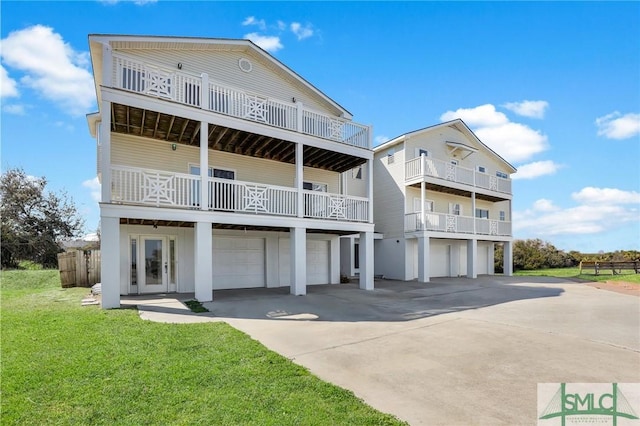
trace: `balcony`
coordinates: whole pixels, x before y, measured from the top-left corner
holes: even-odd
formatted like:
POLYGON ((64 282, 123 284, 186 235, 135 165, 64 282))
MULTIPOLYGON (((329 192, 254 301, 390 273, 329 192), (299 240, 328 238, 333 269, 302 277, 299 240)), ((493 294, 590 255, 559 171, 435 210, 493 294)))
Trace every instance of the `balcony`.
POLYGON ((116 88, 172 101, 182 104, 242 119, 289 130, 361 148, 371 149, 370 128, 339 117, 331 116, 308 108, 299 103, 289 102, 227 86, 210 79, 207 74, 198 75, 166 69, 158 65, 139 61, 122 55, 114 54, 113 59, 114 74, 113 85, 116 88))
MULTIPOLYGON (((301 216, 307 218, 354 222, 368 222, 369 200, 366 198, 306 190, 299 194, 296 188, 278 186, 209 177, 207 184, 209 203, 208 210, 230 212, 242 214, 272 215, 298 217, 298 197, 303 197, 304 210, 301 216)), ((115 166, 111 168, 112 174, 112 202, 116 203, 187 209, 200 209, 201 180, 200 176, 155 170, 115 166)))
POLYGON ((428 231, 469 234, 496 236, 511 236, 511 222, 448 214, 432 212, 426 212, 423 220, 421 220, 421 213, 410 213, 405 215, 405 232, 428 231))
POLYGON ((418 157, 405 162, 405 183, 419 181, 426 178, 436 178, 431 181, 446 186, 448 182, 460 184, 471 187, 484 189, 505 194, 512 194, 512 190, 511 179, 506 178, 502 178, 452 164, 446 161, 422 157, 418 157))

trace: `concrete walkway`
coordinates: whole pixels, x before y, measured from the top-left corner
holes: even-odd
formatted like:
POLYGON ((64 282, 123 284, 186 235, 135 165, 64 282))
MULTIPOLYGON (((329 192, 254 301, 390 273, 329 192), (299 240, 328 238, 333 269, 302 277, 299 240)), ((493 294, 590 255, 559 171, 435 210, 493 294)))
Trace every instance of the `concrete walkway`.
POLYGON ((548 401, 537 401, 537 384, 548 382, 640 383, 640 298, 611 292, 564 280, 542 277, 482 277, 476 280, 446 278, 425 285, 414 282, 376 281, 376 291, 361 291, 354 285, 313 286, 305 297, 290 296, 287 289, 263 289, 215 292, 215 301, 204 305, 212 312, 205 314, 191 314, 182 303, 170 298, 123 299, 123 303, 137 303, 143 318, 157 321, 174 322, 225 321, 326 380, 348 389, 377 409, 394 414, 412 424, 536 424, 537 415, 548 401))

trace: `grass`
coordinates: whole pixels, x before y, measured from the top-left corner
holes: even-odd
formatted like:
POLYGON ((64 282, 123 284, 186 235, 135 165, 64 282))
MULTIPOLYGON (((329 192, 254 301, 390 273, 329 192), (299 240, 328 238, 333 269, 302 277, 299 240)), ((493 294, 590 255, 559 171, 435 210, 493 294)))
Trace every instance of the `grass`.
POLYGON ((235 425, 316 425, 331 424, 384 425, 403 424, 392 416, 378 412, 344 389, 324 382, 298 366, 224 323, 186 324, 164 324, 142 321, 135 310, 102 310, 96 306, 81 306, 80 302, 88 289, 60 289, 58 272, 49 270, 32 271, 2 271, 2 314, 1 321, 2 377, 1 424, 129 425, 210 424, 235 425))
POLYGON ((601 270, 599 275, 595 275, 592 270, 589 274, 584 269, 582 274, 580 274, 580 269, 576 267, 577 268, 560 268, 533 270, 523 270, 515 271, 513 275, 526 276, 544 276, 576 279, 593 282, 594 281, 600 282, 607 281, 624 281, 640 285, 640 274, 637 274, 633 271, 622 271, 621 274, 613 275, 611 270, 601 270))

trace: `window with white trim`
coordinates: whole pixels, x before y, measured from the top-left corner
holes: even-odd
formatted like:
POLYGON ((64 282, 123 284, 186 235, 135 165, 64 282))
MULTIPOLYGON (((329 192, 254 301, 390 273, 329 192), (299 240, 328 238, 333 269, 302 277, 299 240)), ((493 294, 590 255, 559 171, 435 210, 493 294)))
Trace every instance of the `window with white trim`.
POLYGON ((487 209, 482 209, 476 208, 475 211, 475 217, 477 218, 481 218, 488 219, 489 217, 489 210, 487 209))
MULTIPOLYGON (((426 212, 433 212, 434 205, 434 201, 432 200, 425 199, 424 207, 426 212)), ((420 206, 421 202, 421 198, 415 196, 414 201, 414 212, 419 213, 421 212, 421 208, 420 206)))
POLYGON ((328 186, 327 188, 327 184, 323 183, 305 182, 303 182, 303 189, 306 190, 321 192, 327 192, 328 186))
POLYGON ((486 173, 486 167, 482 166, 477 166, 477 171, 481 173, 486 173))
POLYGON ((463 211, 461 204, 457 203, 449 203, 449 214, 458 215, 462 215, 462 211, 463 211))
POLYGON ((362 166, 355 167, 357 168, 352 169, 352 178, 356 180, 362 180, 363 173, 362 166))
POLYGON ((499 220, 502 221, 506 221, 506 212, 504 211, 499 211, 499 220))
POLYGON ((456 159, 450 159, 450 164, 455 165, 457 166, 459 163, 460 162, 456 159))
POLYGON ((506 173, 500 171, 496 171, 496 176, 500 178, 508 179, 509 177, 510 176, 506 173))
POLYGON ((387 164, 393 164, 395 159, 394 156, 394 149, 392 148, 387 151, 387 164))
POLYGON ((421 157, 424 153, 425 157, 429 157, 429 151, 425 149, 421 148, 416 148, 416 155, 417 157, 421 157))

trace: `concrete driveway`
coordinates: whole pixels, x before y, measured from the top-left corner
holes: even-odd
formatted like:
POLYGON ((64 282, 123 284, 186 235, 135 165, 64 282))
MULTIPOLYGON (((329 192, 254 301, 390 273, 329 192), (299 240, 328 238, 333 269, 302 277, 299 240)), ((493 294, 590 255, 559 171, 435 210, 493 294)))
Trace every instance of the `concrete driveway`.
POLYGON ((271 349, 291 359, 325 380, 351 390, 373 407, 395 415, 411 424, 534 424, 547 401, 537 402, 537 384, 548 382, 585 382, 589 383, 640 382, 640 298, 599 289, 564 280, 541 277, 491 277, 476 279, 436 279, 427 285, 414 282, 376 281, 376 291, 362 291, 352 284, 310 287, 306 297, 289 296, 286 289, 215 292, 216 300, 205 305, 214 316, 245 332, 271 349))

